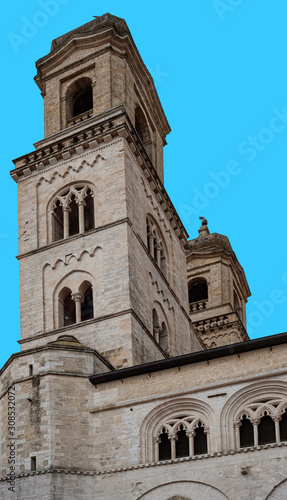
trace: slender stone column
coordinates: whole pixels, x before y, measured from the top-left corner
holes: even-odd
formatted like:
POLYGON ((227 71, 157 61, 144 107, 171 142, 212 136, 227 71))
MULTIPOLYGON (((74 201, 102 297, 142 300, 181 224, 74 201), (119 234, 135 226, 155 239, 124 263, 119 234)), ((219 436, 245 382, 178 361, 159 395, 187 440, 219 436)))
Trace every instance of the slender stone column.
POLYGON ((161 443, 161 439, 158 437, 156 438, 154 438, 154 461, 157 462, 159 461, 159 444, 161 443))
POLYGON ((157 244, 156 249, 156 259, 155 259, 159 267, 161 267, 161 244, 157 244))
POLYGON ((277 416, 273 416, 272 419, 275 423, 276 442, 277 443, 281 442, 280 441, 280 426, 279 422, 281 421, 282 417, 279 415, 275 415, 277 416))
POLYGON ((235 449, 239 449, 240 447, 240 428, 242 424, 240 421, 234 423, 235 437, 235 449))
POLYGON ((210 453, 210 448, 211 450, 210 443, 210 432, 209 428, 205 428, 204 431, 205 435, 206 433, 207 439, 207 453, 210 453))
POLYGON ((151 254, 153 258, 154 256, 154 238, 153 234, 150 233, 148 237, 149 237, 149 248, 150 254, 151 254))
POLYGON ((189 439, 189 456, 194 456, 194 441, 195 431, 190 431, 186 432, 186 434, 189 439))
POLYGON ((159 339, 160 333, 161 330, 159 326, 158 325, 154 327, 154 329, 153 334, 155 339, 157 343, 159 343, 159 339))
POLYGON ((79 232, 80 234, 84 234, 85 233, 85 229, 84 212, 84 208, 86 204, 84 200, 80 200, 78 201, 79 213, 79 232))
POLYGON ((253 424, 254 436, 254 446, 258 446, 258 426, 260 422, 260 419, 253 419, 252 421, 251 419, 252 426, 253 424))
POLYGON ((173 436, 169 436, 169 440, 171 441, 171 459, 175 459, 176 457, 176 442, 178 439, 177 435, 171 435, 173 436))
POLYGON ((76 323, 80 323, 81 321, 81 305, 84 300, 84 299, 83 295, 79 292, 75 292, 77 293, 73 293, 71 297, 74 302, 75 302, 76 314, 76 323))
POLYGON ((66 207, 63 207, 63 211, 64 227, 64 239, 69 237, 69 217, 70 209, 67 205, 66 207))

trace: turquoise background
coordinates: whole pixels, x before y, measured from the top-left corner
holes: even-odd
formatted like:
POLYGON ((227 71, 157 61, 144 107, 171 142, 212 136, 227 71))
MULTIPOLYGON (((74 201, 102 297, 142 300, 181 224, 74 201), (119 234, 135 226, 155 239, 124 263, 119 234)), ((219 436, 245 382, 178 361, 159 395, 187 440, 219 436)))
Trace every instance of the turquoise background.
POLYGON ((34 62, 49 52, 52 39, 106 12, 125 18, 144 61, 152 75, 172 130, 165 148, 165 186, 191 237, 197 237, 200 214, 208 218, 210 231, 227 235, 246 274, 252 293, 248 303, 249 333, 252 338, 283 332, 286 328, 287 282, 286 238, 287 92, 286 52, 287 48, 287 5, 285 0, 269 2, 240 0, 216 1, 208 0, 168 3, 161 1, 132 2, 75 0, 23 1, 17 0, 2 5, 1 27, 2 71, 1 85, 2 135, 0 255, 1 259, 1 340, 0 365, 4 364, 11 353, 19 349, 17 341, 20 337, 19 314, 19 295, 17 251, 17 202, 16 185, 10 178, 11 160, 33 150, 33 143, 43 138, 43 100, 33 78, 35 74, 34 62))

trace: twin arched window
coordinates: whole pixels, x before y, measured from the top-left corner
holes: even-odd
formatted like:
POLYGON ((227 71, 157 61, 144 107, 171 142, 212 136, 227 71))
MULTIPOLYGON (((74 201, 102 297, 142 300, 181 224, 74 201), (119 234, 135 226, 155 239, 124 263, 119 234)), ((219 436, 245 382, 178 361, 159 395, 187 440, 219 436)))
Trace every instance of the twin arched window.
POLYGON ((194 416, 180 415, 165 422, 158 428, 154 439, 155 451, 155 461, 167 460, 204 454, 208 453, 209 445, 208 446, 209 434, 209 430, 203 420, 194 416))
POLYGON ((287 441, 287 405, 286 401, 270 399, 266 401, 256 401, 248 405, 243 409, 241 409, 234 424, 236 436, 236 443, 238 448, 242 448, 267 444, 270 443, 278 443, 282 441, 287 441))
POLYGON ((153 337, 154 337, 156 341, 164 351, 168 351, 168 330, 165 322, 163 321, 160 323, 159 319, 158 314, 155 308, 154 308, 152 312, 153 328, 153 337))
POLYGON ((54 199, 52 205, 52 241, 58 241, 80 233, 82 234, 89 231, 95 227, 94 206, 94 195, 93 191, 89 185, 81 184, 75 184, 61 191, 54 199))
POLYGON ((59 327, 67 326, 70 325, 91 319, 93 318, 93 294, 91 282, 85 281, 80 286, 78 291, 73 293, 70 288, 64 287, 60 292, 58 297, 59 309, 59 327))
POLYGON ((148 216, 146 220, 147 242, 147 247, 150 254, 156 263, 165 276, 167 269, 166 256, 165 245, 162 238, 159 230, 155 222, 152 218, 148 216))

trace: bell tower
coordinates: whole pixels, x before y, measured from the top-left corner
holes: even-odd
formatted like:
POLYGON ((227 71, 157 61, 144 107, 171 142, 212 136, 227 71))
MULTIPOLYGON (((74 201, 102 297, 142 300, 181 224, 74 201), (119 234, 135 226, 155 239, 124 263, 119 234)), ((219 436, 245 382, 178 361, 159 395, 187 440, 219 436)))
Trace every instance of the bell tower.
POLYGON ((35 144, 35 151, 17 159, 11 175, 18 184, 19 202, 19 247, 21 306, 21 349, 35 348, 57 340, 60 336, 69 334, 82 344, 96 350, 117 369, 202 349, 197 336, 191 328, 186 291, 186 264, 187 234, 163 186, 163 150, 170 128, 160 103, 153 81, 140 56, 125 21, 108 13, 52 41, 51 52, 36 62, 37 74, 35 79, 44 99, 45 138, 35 144))
POLYGON ((251 293, 243 269, 239 263, 227 237, 216 233, 211 234, 208 228, 206 219, 202 218, 202 224, 197 238, 189 241, 189 253, 187 259, 187 270, 189 301, 189 311, 192 323, 207 348, 212 348, 244 341, 249 339, 246 330, 246 310, 245 305, 251 293))

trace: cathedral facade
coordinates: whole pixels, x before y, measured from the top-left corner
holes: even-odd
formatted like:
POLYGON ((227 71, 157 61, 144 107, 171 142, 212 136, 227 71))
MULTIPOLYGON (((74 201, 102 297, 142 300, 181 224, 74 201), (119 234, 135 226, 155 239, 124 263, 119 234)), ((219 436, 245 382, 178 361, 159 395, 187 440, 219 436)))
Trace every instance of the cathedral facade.
POLYGON ((163 178, 163 148, 170 129, 151 76, 144 64, 124 20, 106 14, 52 41, 51 52, 36 62, 36 82, 44 98, 45 138, 34 145, 36 150, 15 160, 11 176, 18 184, 21 333, 21 351, 11 356, 0 372, 1 401, 0 414, 1 428, 0 499, 45 500, 281 500, 287 499, 287 372, 286 367, 287 333, 251 340, 247 335, 245 306, 250 293, 245 274, 226 236, 210 232, 204 218, 197 238, 188 241, 188 235, 164 187, 163 178))

